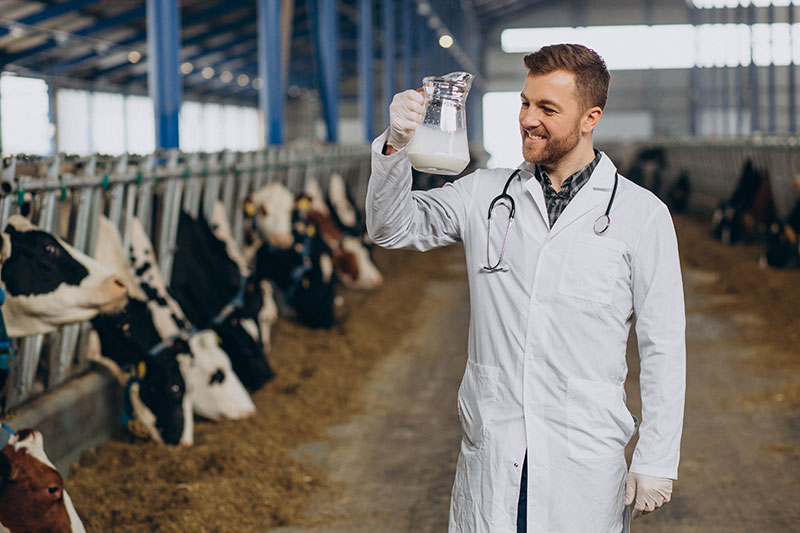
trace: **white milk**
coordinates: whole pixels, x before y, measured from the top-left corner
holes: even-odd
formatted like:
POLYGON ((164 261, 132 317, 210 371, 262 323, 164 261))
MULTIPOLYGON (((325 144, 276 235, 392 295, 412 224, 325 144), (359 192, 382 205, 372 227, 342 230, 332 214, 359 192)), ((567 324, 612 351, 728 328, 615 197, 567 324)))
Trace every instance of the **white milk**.
POLYGON ((462 129, 451 132, 446 132, 429 126, 419 125, 416 130, 409 145, 408 156, 413 167, 419 171, 437 174, 450 175, 456 175, 465 169, 470 160, 468 148, 466 130, 462 129))

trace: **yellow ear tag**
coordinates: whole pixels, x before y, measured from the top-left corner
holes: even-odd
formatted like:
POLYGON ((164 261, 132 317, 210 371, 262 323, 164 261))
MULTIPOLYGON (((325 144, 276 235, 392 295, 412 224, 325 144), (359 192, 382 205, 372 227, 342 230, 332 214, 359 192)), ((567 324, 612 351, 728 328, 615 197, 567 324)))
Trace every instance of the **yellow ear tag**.
POLYGON ((310 281, 307 279, 309 278, 303 278, 302 281, 302 285, 304 289, 308 289, 310 286, 310 281))
POLYGON ((307 226, 307 230, 306 232, 308 236, 313 237, 316 233, 316 229, 315 225, 310 224, 307 226))
POLYGON ((146 364, 143 360, 138 363, 137 370, 137 376, 140 380, 146 376, 146 364))
POLYGON ((244 210, 247 216, 251 217, 255 216, 256 212, 256 210, 255 205, 251 202, 246 202, 244 205, 244 210))
POLYGON ((794 230, 791 226, 787 225, 784 228, 785 233, 790 242, 793 244, 797 241, 797 236, 794 230))
POLYGON ((297 206, 299 210, 306 211, 310 209, 311 204, 310 199, 304 197, 304 198, 299 199, 297 202, 297 206))

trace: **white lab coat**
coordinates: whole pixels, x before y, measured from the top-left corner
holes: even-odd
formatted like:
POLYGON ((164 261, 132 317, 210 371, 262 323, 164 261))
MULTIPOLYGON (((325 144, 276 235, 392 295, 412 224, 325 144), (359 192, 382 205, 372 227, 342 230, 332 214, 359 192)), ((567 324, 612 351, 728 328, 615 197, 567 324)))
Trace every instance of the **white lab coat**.
MULTIPOLYGON (((619 533, 623 528, 625 462, 624 449, 638 426, 625 404, 626 344, 634 313, 641 360, 642 424, 630 471, 677 479, 685 390, 685 321, 682 283, 676 238, 668 209, 653 194, 620 176, 608 231, 600 237, 593 232, 594 221, 605 211, 613 187, 615 167, 605 153, 591 176, 550 229, 542 188, 527 163, 508 189, 516 203, 516 214, 505 255, 506 272, 484 273, 480 267, 486 264, 487 214, 490 201, 501 192, 513 169, 479 170, 444 187, 424 192, 411 191, 411 167, 405 149, 388 157, 381 155, 386 133, 373 142, 372 170, 366 202, 367 229, 372 240, 383 247, 425 250, 462 241, 466 252, 471 311, 466 370, 458 394, 458 411, 463 433, 450 509, 450 532, 515 532, 521 470, 528 449, 528 532, 619 533)), ((492 216, 492 261, 496 260, 508 219, 500 209, 492 216)))

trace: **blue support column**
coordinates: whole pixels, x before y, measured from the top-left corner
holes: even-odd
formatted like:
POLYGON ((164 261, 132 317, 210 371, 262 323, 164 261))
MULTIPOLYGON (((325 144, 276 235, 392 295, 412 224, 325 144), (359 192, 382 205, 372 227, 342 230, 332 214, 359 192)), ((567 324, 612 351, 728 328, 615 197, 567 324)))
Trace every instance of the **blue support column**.
POLYGON ((58 150, 58 139, 59 131, 57 117, 57 96, 56 98, 57 89, 53 82, 47 82, 48 98, 49 102, 48 111, 48 115, 49 121, 53 128, 53 134, 50 139, 50 151, 48 155, 52 156, 56 154, 58 150))
MULTIPOLYGON (((792 54, 788 68, 788 98, 789 132, 793 134, 797 133, 797 113, 796 90, 796 64, 794 60, 794 55, 792 54)), ((790 28, 794 28, 795 18, 795 7, 793 3, 788 6, 788 21, 790 28)), ((794 50, 794 41, 789 48, 794 50)))
MULTIPOLYGON (((745 135, 744 112, 746 100, 746 84, 743 82, 744 78, 744 70, 743 65, 736 66, 734 83, 737 106, 737 114, 736 135, 745 135)), ((737 24, 744 24, 746 19, 745 7, 739 6, 736 10, 737 24)))
POLYGON ((382 0, 382 52, 383 74, 382 78, 383 84, 383 94, 385 119, 384 123, 388 125, 389 121, 389 106, 395 92, 396 84, 395 43, 396 39, 395 32, 395 7, 394 0, 382 0))
POLYGON ((336 0, 310 0, 309 4, 312 12, 312 18, 315 23, 316 40, 317 44, 316 49, 324 118, 327 130, 327 141, 333 143, 338 142, 339 105, 339 66, 338 17, 336 0))
POLYGON ((148 54, 148 90, 154 105, 156 134, 156 147, 160 149, 178 148, 179 144, 179 114, 181 103, 181 81, 179 69, 180 35, 180 15, 177 0, 147 0, 147 43, 150 54, 148 54))
POLYGON ((374 111, 375 107, 374 88, 374 51, 373 18, 372 0, 359 0, 358 6, 359 12, 358 42, 359 82, 359 106, 365 141, 370 143, 375 136, 375 120, 374 111))
POLYGON ((412 80, 412 16, 413 18, 412 2, 409 0, 402 3, 402 51, 403 63, 402 67, 403 76, 402 85, 404 89, 414 89, 418 87, 412 80))
MULTIPOLYGON (((690 129, 691 136, 698 136, 700 132, 700 110, 701 94, 700 69, 696 64, 691 68, 690 77, 689 111, 690 129)), ((699 24, 699 8, 689 5, 691 24, 696 28, 699 24)))
POLYGON ((259 91, 259 102, 263 117, 265 145, 282 145, 284 141, 284 108, 285 80, 283 80, 281 64, 281 0, 257 0, 258 56, 258 68, 259 76, 264 82, 259 91))
POLYGON ((752 3, 748 8, 748 24, 750 27, 751 38, 750 43, 750 63, 748 71, 749 76, 750 94, 751 128, 751 132, 759 131, 760 127, 760 105, 758 75, 758 70, 755 64, 753 52, 754 51, 753 32, 753 26, 756 22, 756 8, 752 3))

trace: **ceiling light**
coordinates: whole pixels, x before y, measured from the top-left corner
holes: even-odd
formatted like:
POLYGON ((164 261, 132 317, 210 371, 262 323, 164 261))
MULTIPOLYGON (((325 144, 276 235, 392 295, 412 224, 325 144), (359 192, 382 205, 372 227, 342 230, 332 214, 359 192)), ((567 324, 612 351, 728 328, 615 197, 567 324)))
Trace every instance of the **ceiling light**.
POLYGON ((133 50, 128 53, 128 58, 129 62, 134 63, 134 64, 139 62, 140 61, 142 56, 140 52, 133 50))
POLYGON ((181 64, 180 68, 181 74, 182 72, 185 76, 186 75, 190 74, 193 70, 194 68, 192 63, 187 61, 181 64))
POLYGON ((438 42, 441 47, 446 49, 451 47, 453 44, 453 39, 450 35, 446 34, 445 34, 440 37, 438 42))
POLYGON ((207 66, 203 68, 201 72, 201 76, 205 79, 211 79, 215 74, 215 69, 209 66, 207 66))
POLYGON ((233 80, 233 76, 231 72, 227 71, 223 71, 220 76, 220 80, 224 83, 229 83, 233 80))

